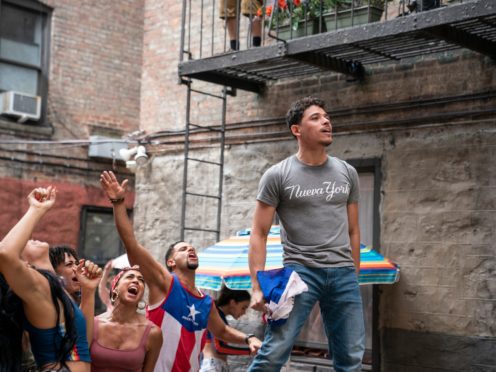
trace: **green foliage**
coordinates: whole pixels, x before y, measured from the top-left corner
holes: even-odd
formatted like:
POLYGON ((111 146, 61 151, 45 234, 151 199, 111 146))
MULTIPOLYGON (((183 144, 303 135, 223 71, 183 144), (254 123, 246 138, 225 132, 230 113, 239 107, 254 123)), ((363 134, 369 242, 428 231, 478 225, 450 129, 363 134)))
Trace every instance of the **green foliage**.
POLYGON ((272 6, 268 6, 261 11, 266 14, 266 22, 270 23, 270 27, 274 30, 277 26, 288 26, 291 22, 291 27, 296 30, 306 21, 312 21, 324 14, 338 8, 351 6, 351 0, 275 0, 278 2, 272 6))

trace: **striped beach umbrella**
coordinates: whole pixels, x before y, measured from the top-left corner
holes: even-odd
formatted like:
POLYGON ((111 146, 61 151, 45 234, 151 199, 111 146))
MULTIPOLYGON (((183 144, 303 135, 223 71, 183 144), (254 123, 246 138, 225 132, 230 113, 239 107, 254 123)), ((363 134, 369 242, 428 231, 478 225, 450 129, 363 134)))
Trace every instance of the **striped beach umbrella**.
MULTIPOLYGON (((220 290, 224 282, 229 289, 251 289, 251 283, 248 262, 248 254, 250 229, 240 231, 237 235, 221 241, 198 252, 200 265, 196 272, 196 286, 203 289, 220 290)), ((359 279, 359 284, 390 284, 399 280, 399 267, 394 263, 369 247, 361 244, 361 261, 359 279)), ((265 270, 273 269, 282 267, 282 249, 279 226, 272 226, 267 241, 267 256, 265 270)))

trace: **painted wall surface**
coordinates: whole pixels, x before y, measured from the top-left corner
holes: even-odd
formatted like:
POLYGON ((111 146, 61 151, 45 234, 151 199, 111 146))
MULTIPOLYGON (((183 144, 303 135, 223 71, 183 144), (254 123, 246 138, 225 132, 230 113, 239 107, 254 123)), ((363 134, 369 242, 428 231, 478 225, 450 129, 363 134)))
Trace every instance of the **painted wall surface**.
MULTIPOLYGON (((45 241, 52 245, 65 244, 78 249, 80 236, 80 229, 82 209, 87 206, 111 208, 112 206, 98 184, 98 177, 94 183, 88 183, 76 177, 47 177, 42 175, 31 178, 22 178, 4 177, 0 178, 2 189, 0 196, 0 205, 2 205, 0 216, 0 237, 4 237, 28 209, 27 196, 34 188, 53 186, 57 189, 57 196, 56 203, 35 228, 32 238, 38 240, 45 241)), ((132 209, 134 202, 134 193, 131 188, 125 200, 127 208, 132 209)))

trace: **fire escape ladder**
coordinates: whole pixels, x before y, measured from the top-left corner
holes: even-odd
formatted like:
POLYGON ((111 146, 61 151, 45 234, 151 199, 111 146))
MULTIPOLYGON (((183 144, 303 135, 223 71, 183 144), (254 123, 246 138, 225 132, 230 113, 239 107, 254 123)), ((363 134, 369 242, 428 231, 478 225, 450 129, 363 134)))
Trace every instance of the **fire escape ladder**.
POLYGON ((181 82, 187 86, 186 115, 185 135, 184 144, 184 160, 181 215, 181 240, 187 239, 186 234, 193 231, 211 233, 215 234, 215 241, 219 241, 220 235, 221 216, 223 185, 225 134, 226 112, 227 95, 235 92, 224 86, 220 95, 213 94, 209 92, 192 89, 192 80, 184 80, 181 82), (203 125, 191 122, 192 98, 192 93, 204 96, 208 96, 220 100, 221 104, 221 125, 203 125), (213 228, 207 228, 203 226, 195 226, 188 217, 197 204, 192 202, 188 202, 190 198, 214 200, 216 205, 216 219, 213 228), (192 177, 198 177, 198 175, 192 175, 191 163, 196 163, 200 168, 206 172, 211 172, 213 166, 218 172, 218 182, 216 192, 209 193, 201 192, 195 192, 189 185, 192 177), (202 136, 200 141, 208 142, 209 150, 218 145, 218 158, 214 160, 200 157, 195 157, 191 153, 193 141, 191 136, 198 134, 202 136))

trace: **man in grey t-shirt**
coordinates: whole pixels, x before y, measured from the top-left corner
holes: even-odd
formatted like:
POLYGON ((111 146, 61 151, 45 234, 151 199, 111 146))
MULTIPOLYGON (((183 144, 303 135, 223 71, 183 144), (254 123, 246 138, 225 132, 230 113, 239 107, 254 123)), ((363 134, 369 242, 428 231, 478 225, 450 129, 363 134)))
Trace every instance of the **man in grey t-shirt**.
POLYGON ((360 262, 360 235, 358 217, 359 184, 356 170, 346 162, 327 154, 327 148, 332 142, 332 128, 323 100, 307 97, 293 103, 286 118, 289 129, 298 142, 298 152, 267 170, 260 182, 250 241, 249 262, 253 288, 252 308, 263 311, 264 301, 256 273, 264 269, 266 257, 266 241, 275 213, 279 216, 281 224, 281 236, 284 252, 284 265, 296 271, 310 290, 296 296, 293 309, 286 323, 280 326, 268 326, 262 347, 250 367, 249 371, 278 371, 288 358, 295 340, 315 303, 319 301, 334 368, 338 372, 360 371, 364 347, 364 325, 360 292, 357 280, 360 262))

